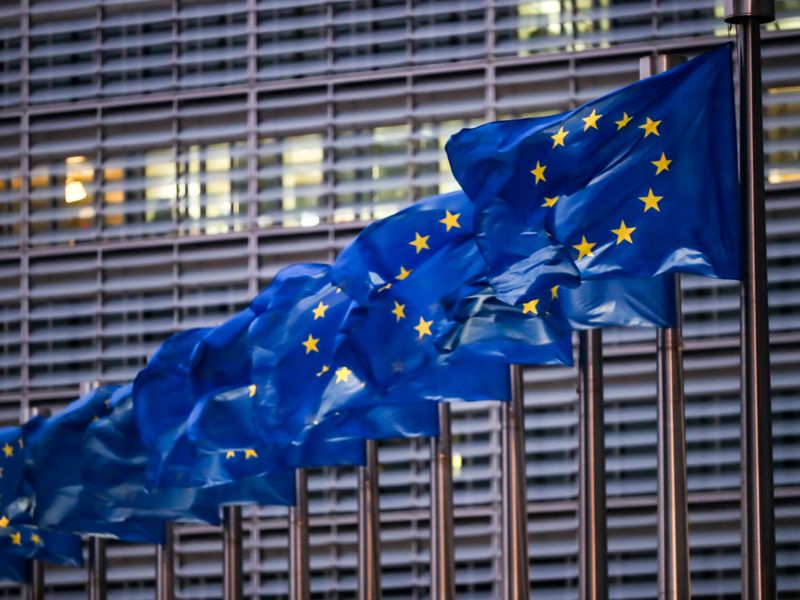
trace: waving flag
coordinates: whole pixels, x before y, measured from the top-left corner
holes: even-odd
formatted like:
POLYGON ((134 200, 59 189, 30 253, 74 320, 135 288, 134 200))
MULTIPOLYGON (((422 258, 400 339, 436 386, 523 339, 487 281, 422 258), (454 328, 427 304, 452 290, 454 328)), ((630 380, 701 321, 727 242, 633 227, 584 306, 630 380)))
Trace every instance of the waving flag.
MULTIPOLYGON (((517 271, 531 253, 502 243, 502 239, 526 240, 545 231, 570 251, 583 279, 642 277, 678 272, 738 280, 740 272, 740 224, 730 46, 725 45, 664 73, 642 80, 569 112, 546 117, 492 123, 457 133, 446 146, 455 177, 475 203, 478 241, 495 275, 517 271)), ((516 281, 517 289, 525 289, 526 281, 516 281)))

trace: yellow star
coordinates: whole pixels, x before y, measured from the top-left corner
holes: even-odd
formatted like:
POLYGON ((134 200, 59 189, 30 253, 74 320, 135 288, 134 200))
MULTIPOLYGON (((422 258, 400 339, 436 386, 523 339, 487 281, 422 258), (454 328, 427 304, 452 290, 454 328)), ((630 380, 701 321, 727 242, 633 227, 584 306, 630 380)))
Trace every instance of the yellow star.
POLYGON ((590 243, 587 241, 585 236, 582 236, 581 243, 572 247, 579 251, 579 255, 578 260, 582 259, 585 255, 590 257, 594 256, 592 250, 597 243, 590 243))
POLYGON ((662 152, 660 159, 656 161, 651 161, 651 164, 656 165, 657 169, 656 175, 660 174, 663 171, 669 171, 669 165, 673 162, 671 159, 667 159, 664 153, 662 152))
POLYGON ((626 241, 632 244, 633 242, 631 237, 631 233, 635 231, 637 227, 626 227, 624 220, 620 222, 620 227, 617 229, 612 229, 611 232, 617 235, 617 239, 616 244, 620 244, 622 241, 626 241))
POLYGON ((552 207, 555 205, 559 198, 559 196, 550 197, 550 198, 546 197, 544 198, 544 202, 541 207, 552 207))
POLYGON ((422 339, 426 335, 432 335, 430 328, 433 322, 432 320, 427 321, 422 317, 420 317, 419 324, 413 328, 417 331, 419 335, 418 339, 422 339))
POLYGON ((557 299, 558 297, 558 290, 560 286, 558 285, 554 285, 551 289, 551 299, 557 299))
POLYGON ((535 184, 537 184, 541 181, 546 181, 544 174, 546 167, 545 165, 541 165, 539 161, 537 161, 536 168, 530 171, 535 177, 535 184))
POLYGON ((618 127, 618 131, 625 127, 632 119, 632 117, 628 116, 626 112, 624 112, 622 117, 621 120, 615 122, 618 127))
POLYGON ((388 290, 392 287, 392 283, 388 283, 383 286, 384 287, 379 288, 378 292, 383 292, 388 290))
POLYGON ((405 312, 404 314, 405 305, 401 304, 394 300, 394 309, 390 312, 396 316, 396 320, 398 323, 401 319, 406 317, 405 312))
POLYGON ((235 451, 231 450, 228 450, 225 455, 226 461, 235 457, 235 451))
POLYGON ((661 212, 658 204, 662 199, 664 197, 654 195, 652 188, 650 188, 647 196, 638 198, 645 203, 644 212, 646 212, 651 208, 661 212))
POLYGON ((597 114, 595 109, 593 109, 591 114, 587 117, 582 119, 585 123, 584 132, 591 128, 598 129, 597 125, 597 121, 604 115, 600 114, 597 114))
POLYGON ((31 541, 35 544, 37 544, 37 545, 41 543, 41 539, 39 535, 35 533, 32 533, 30 537, 31 541))
POLYGON ((660 136, 657 128, 661 124, 661 120, 653 121, 650 117, 646 117, 646 123, 638 127, 645 131, 644 136, 646 138, 651 134, 655 134, 656 136, 660 136))
POLYGON ((249 393, 249 397, 254 397, 256 394, 257 390, 257 386, 255 384, 251 384, 248 389, 249 393))
POLYGON ((9 522, 8 518, 6 516, 2 516, 1 518, 0 516, 0 528, 5 528, 8 526, 9 522))
POLYGON ((245 460, 249 460, 251 458, 258 458, 258 455, 255 449, 245 449, 245 460))
POLYGON ((554 148, 559 145, 563 147, 565 146, 564 141, 566 136, 568 135, 569 131, 564 130, 564 128, 560 127, 558 132, 554 135, 550 137, 554 140, 553 147, 554 148))
POLYGON ((461 213, 452 213, 448 210, 446 210, 446 217, 438 221, 446 226, 446 231, 449 232, 453 228, 459 228, 461 227, 458 221, 461 213))
POLYGON ((325 313, 329 306, 320 301, 316 308, 312 309, 314 316, 314 320, 325 317, 325 313))
POLYGON ((396 277, 397 280, 404 280, 414 271, 405 269, 401 264, 400 271, 400 272, 396 277))
POLYGON ((315 376, 320 377, 325 373, 330 370, 330 367, 327 365, 323 365, 320 371, 315 374, 317 375, 315 376))
POLYGON ((310 333, 307 339, 301 343, 306 348, 306 355, 313 351, 314 352, 319 352, 317 345, 319 341, 319 338, 314 338, 310 333))
POLYGON ((428 240, 430 236, 422 236, 417 232, 415 232, 415 239, 408 243, 415 247, 417 255, 424 249, 430 249, 428 245, 428 240))
POLYGON ((352 372, 350 369, 344 366, 336 370, 335 373, 336 378, 335 383, 343 382, 347 383, 352 372))
POLYGON ((534 315, 538 315, 538 307, 539 299, 533 299, 523 304, 523 314, 533 313, 534 315))
POLYGON ((21 545, 21 532, 11 533, 11 539, 12 545, 17 545, 17 546, 21 545))
POLYGON ((13 447, 7 443, 2 447, 5 457, 10 458, 8 457, 13 457, 14 453, 13 447))

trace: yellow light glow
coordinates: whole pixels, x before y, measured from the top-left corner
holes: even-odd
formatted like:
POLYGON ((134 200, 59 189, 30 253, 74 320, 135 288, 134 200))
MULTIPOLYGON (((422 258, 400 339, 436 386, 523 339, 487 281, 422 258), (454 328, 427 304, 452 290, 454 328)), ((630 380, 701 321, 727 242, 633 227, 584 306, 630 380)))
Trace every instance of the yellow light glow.
POLYGON ((463 465, 463 456, 459 453, 453 453, 452 458, 452 462, 453 474, 456 478, 460 475, 463 465))
POLYGON ((65 199, 66 203, 72 203, 79 202, 87 198, 88 195, 85 187, 82 182, 75 180, 67 179, 65 186, 65 199))

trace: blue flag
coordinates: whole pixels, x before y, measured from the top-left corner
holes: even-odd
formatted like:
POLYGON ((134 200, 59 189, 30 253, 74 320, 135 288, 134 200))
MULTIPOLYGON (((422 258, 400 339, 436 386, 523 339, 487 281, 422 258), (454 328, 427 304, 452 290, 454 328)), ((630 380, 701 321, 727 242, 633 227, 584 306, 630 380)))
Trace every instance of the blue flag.
MULTIPOLYGON (((539 251, 531 241, 545 230, 555 243, 569 249, 583 279, 640 278, 676 272, 735 279, 740 278, 740 224, 730 46, 726 45, 657 76, 647 78, 569 112, 546 117, 491 123, 455 134, 446 146, 454 175, 476 206, 476 229, 483 254, 487 257, 493 276, 518 271, 525 260, 539 251), (516 240, 508 246, 502 239, 516 240)), ((529 283, 523 279, 508 283, 509 289, 524 293, 529 283)))
MULTIPOLYGON (((240 477, 230 483, 225 477, 220 485, 213 485, 215 478, 212 472, 200 481, 204 487, 148 487, 146 474, 148 461, 146 450, 140 441, 136 420, 133 414, 131 388, 130 384, 117 390, 111 399, 112 414, 96 421, 89 427, 84 440, 85 488, 82 498, 84 503, 90 502, 101 516, 110 521, 126 521, 132 519, 153 519, 206 522, 215 524, 219 522, 219 505, 253 503, 268 505, 291 505, 294 501, 294 474, 290 471, 270 473, 268 477, 240 477)), ((242 462, 243 456, 237 456, 234 464, 242 462)))
POLYGON ((573 289, 567 288, 553 290, 552 294, 554 302, 553 310, 561 310, 572 326, 577 329, 618 326, 625 327, 650 326, 661 327, 671 327, 675 325, 677 315, 675 283, 673 275, 664 275, 651 278, 590 280, 573 289))
MULTIPOLYGON (((33 521, 32 513, 35 502, 35 494, 25 477, 25 466, 30 447, 26 442, 23 428, 19 427, 0 428, 0 556, 8 555, 25 558, 33 558, 47 562, 78 566, 82 564, 80 537, 66 533, 45 531, 40 530, 33 521)), ((12 559, 8 574, 9 578, 19 574, 12 559)))
POLYGON ((548 310, 552 287, 578 284, 577 272, 566 254, 550 247, 547 236, 536 237, 541 250, 525 264, 526 294, 504 296, 508 302, 524 311, 527 323, 505 321, 503 315, 514 310, 502 301, 496 285, 504 286, 503 277, 489 285, 487 268, 473 234, 473 205, 462 192, 431 197, 366 228, 342 253, 333 266, 331 279, 360 303, 350 313, 340 350, 366 365, 378 385, 387 387, 411 378, 422 387, 421 369, 447 364, 453 372, 427 371, 432 378, 443 376, 454 385, 464 383, 461 393, 480 395, 486 383, 499 380, 504 367, 485 363, 572 364, 571 329, 563 317, 548 310), (480 364, 458 364, 469 359, 480 364))
POLYGON ((0 556, 0 580, 8 580, 23 583, 28 582, 30 578, 30 563, 28 560, 12 554, 2 553, 0 556))

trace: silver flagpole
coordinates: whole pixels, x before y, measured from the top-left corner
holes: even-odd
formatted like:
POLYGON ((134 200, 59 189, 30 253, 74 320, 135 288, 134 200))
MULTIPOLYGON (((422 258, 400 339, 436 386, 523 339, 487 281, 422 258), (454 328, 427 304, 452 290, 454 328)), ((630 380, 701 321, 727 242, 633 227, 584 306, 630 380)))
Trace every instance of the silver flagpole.
POLYGON ((89 537, 89 557, 87 567, 87 588, 89 600, 106 600, 106 539, 95 536, 89 537))
POLYGON ((381 567, 380 554, 380 527, 377 441, 367 439, 366 444, 367 465, 358 468, 359 477, 358 518, 358 600, 378 600, 381 596, 380 571, 381 567))
POLYGON ((174 579, 174 564, 175 560, 174 547, 174 528, 171 523, 165 524, 165 542, 156 546, 156 600, 173 600, 175 584, 174 579))
MULTIPOLYGON (((676 326, 657 330, 658 396, 657 400, 658 486, 658 572, 659 598, 667 600, 688 600, 690 596, 690 583, 686 457, 685 404, 683 377, 683 350, 682 345, 680 276, 674 276, 676 300, 676 326)), ((678 55, 658 54, 640 59, 640 79, 656 74, 664 72, 684 62, 686 58, 678 55)))
POLYGON ((242 561, 243 557, 242 536, 242 508, 238 506, 223 506, 223 600, 243 600, 243 580, 242 561))
POLYGON ((775 546, 769 349, 763 130, 760 24, 774 20, 775 0, 725 0, 725 21, 737 24, 737 42, 739 70, 740 128, 740 178, 742 199, 743 255, 741 298, 742 384, 741 433, 742 503, 742 597, 747 600, 768 600, 776 597, 775 546))
POLYGON ((502 406, 502 524, 503 564, 503 599, 508 600, 529 600, 530 590, 527 538, 527 514, 526 469, 523 385, 522 369, 521 365, 510 365, 511 389, 511 401, 502 406))
POLYGON ((607 546, 604 423, 604 406, 602 364, 602 336, 600 328, 579 331, 579 445, 580 449, 579 466, 580 475, 579 496, 579 584, 581 600, 602 600, 608 597, 607 564, 607 546))
POLYGON ((290 600, 308 600, 310 596, 309 551, 309 520, 307 474, 306 469, 296 469, 296 505, 289 508, 290 536, 289 560, 290 564, 289 595, 290 600))
POLYGON ((452 465, 451 409, 449 403, 443 402, 438 405, 440 433, 439 437, 431 438, 431 584, 431 600, 455 600, 453 508, 452 465))

